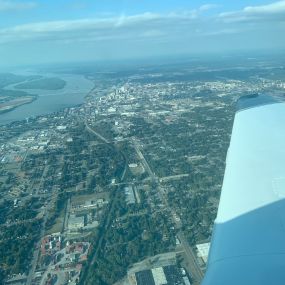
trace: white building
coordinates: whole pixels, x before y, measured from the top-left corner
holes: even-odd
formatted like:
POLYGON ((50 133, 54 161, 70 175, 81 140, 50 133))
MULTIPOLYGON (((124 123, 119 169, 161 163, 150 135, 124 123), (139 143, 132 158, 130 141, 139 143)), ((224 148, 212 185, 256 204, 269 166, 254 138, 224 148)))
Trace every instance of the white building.
POLYGON ((157 267, 159 268, 155 268, 151 270, 152 272, 153 277, 154 279, 155 285, 162 285, 167 284, 167 280, 163 269, 162 267, 157 267))
POLYGON ((204 243, 202 244, 198 244, 196 245, 197 251, 197 255, 202 259, 204 263, 207 263, 210 246, 210 243, 204 243))

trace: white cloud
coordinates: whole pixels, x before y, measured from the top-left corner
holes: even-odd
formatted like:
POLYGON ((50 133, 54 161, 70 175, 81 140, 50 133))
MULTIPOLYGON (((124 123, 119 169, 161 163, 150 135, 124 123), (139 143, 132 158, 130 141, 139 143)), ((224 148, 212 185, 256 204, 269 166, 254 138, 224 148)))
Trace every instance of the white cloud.
POLYGON ((257 6, 248 6, 241 10, 237 11, 221 13, 219 16, 219 18, 226 22, 238 22, 261 21, 276 21, 285 20, 285 1, 279 1, 267 5, 257 6))
MULTIPOLYGON (((53 45, 59 43, 63 44, 77 43, 81 42, 116 47, 118 43, 127 45, 134 42, 146 40, 151 45, 153 42, 166 41, 173 44, 181 43, 185 47, 190 43, 198 46, 200 41, 203 46, 207 45, 206 40, 222 39, 223 34, 228 42, 228 38, 234 39, 245 34, 248 39, 254 35, 261 34, 261 25, 244 25, 239 22, 248 21, 257 21, 261 22, 265 18, 271 18, 275 21, 284 15, 283 9, 285 6, 285 1, 280 1, 269 5, 245 7, 243 10, 214 15, 203 12, 218 7, 217 5, 207 4, 200 7, 194 10, 184 11, 174 11, 170 13, 162 14, 146 12, 141 14, 131 15, 122 14, 116 16, 112 14, 99 17, 72 20, 52 21, 24 24, 12 27, 0 29, 0 44, 19 43, 38 44, 40 43, 53 45)), ((275 22, 272 24, 268 24, 266 33, 270 35, 281 29, 275 22)))
POLYGON ((164 31, 167 30, 179 29, 182 31, 184 27, 189 25, 195 20, 191 14, 184 13, 182 14, 176 14, 174 13, 166 14, 144 13, 142 14, 134 15, 130 16, 122 15, 118 17, 96 18, 91 18, 74 20, 58 21, 42 22, 20 25, 8 28, 0 29, 0 42, 5 43, 5 42, 29 40, 47 40, 58 39, 71 40, 85 37, 87 39, 94 41, 94 37, 110 39, 119 37, 128 38, 137 37, 142 34, 146 37, 157 37, 165 34, 164 31))
POLYGON ((220 5, 212 4, 205 4, 199 7, 200 12, 201 11, 206 11, 220 7, 218 6, 220 5))
POLYGON ((244 12, 246 13, 255 14, 269 14, 284 13, 285 11, 285 1, 280 1, 278 2, 272 3, 267 5, 259 6, 249 6, 244 8, 244 12))
MULTIPOLYGON (((148 55, 175 54, 196 52, 200 53, 206 52, 281 48, 285 47, 285 37, 279 36, 284 33, 285 11, 285 0, 268 5, 258 6, 249 6, 240 10, 221 14, 215 13, 211 10, 220 6, 208 4, 186 11, 178 10, 167 13, 143 13, 134 15, 96 14, 92 17, 73 20, 65 20, 28 23, 15 26, 0 28, 0 48, 3 60, 8 63, 17 61, 30 63, 30 61, 57 61, 79 59, 90 59, 94 58, 103 59, 131 57, 139 57, 148 55)), ((20 0, 16 3, 28 3, 20 0)), ((5 2, 0 0, 0 7, 5 2)))
POLYGON ((36 7, 36 3, 32 2, 18 2, 10 0, 0 0, 0 12, 12 10, 21 10, 30 9, 36 7))

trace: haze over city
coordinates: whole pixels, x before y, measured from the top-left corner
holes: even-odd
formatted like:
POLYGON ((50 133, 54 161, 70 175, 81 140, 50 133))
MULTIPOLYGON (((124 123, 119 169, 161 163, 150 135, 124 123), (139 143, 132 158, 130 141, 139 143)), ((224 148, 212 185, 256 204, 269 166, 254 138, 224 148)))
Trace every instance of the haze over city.
POLYGON ((247 1, 200 1, 174 0, 156 1, 149 0, 143 1, 131 0, 81 1, 53 0, 49 1, 33 0, 0 0, 0 44, 1 66, 58 62, 123 59, 185 54, 189 55, 222 53, 226 54, 253 51, 283 50, 285 46, 284 28, 285 12, 285 1, 267 1, 263 0, 247 1))

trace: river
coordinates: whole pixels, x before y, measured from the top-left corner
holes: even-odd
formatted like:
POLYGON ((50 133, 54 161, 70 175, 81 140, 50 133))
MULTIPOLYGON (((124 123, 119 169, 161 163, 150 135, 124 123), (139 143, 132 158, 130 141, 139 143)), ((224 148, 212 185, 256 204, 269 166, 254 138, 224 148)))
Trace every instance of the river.
MULTIPOLYGON (((31 90, 27 89, 23 90, 30 94, 34 94, 38 95, 38 99, 31 103, 20 106, 11 111, 6 113, 0 114, 0 123, 1 125, 10 123, 16 121, 23 120, 30 117, 36 117, 34 116, 49 114, 63 109, 68 107, 72 107, 76 105, 82 104, 84 102, 84 98, 88 93, 94 86, 94 84, 83 76, 79 75, 68 75, 48 74, 49 77, 57 77, 62 79, 66 81, 66 84, 64 88, 59 90, 37 90, 35 89, 31 90)), ((4 89, 14 90, 14 85, 9 85, 4 89)))

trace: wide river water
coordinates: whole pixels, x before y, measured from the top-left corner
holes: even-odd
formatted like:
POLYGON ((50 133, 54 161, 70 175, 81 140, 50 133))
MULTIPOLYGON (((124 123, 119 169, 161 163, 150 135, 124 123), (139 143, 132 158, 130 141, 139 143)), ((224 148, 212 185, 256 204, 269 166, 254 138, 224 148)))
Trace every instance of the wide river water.
MULTIPOLYGON (((29 93, 38 95, 38 99, 32 102, 33 103, 23 105, 11 111, 6 113, 0 114, 0 123, 1 125, 10 123, 16 121, 25 119, 31 117, 48 114, 61 110, 65 108, 74 106, 80 104, 84 102, 84 98, 88 93, 94 86, 94 84, 83 76, 79 75, 68 75, 48 74, 49 77, 57 77, 62 79, 66 81, 66 84, 64 88, 59 90, 35 90, 37 89, 29 90, 30 89, 22 90, 29 93)), ((14 90, 14 85, 6 86, 6 89, 14 90)))

